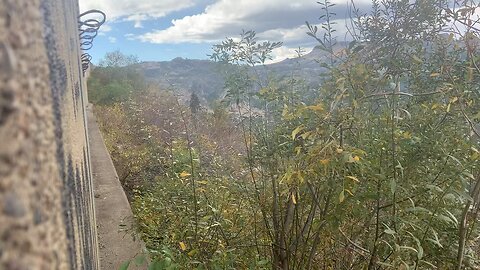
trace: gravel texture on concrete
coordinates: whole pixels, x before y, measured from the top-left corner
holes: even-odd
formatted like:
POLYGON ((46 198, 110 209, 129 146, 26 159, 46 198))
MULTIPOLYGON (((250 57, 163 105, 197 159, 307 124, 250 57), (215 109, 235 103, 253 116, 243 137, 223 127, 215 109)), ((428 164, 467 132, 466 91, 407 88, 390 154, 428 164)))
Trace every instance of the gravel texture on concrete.
POLYGON ((95 220, 85 112, 86 96, 85 81, 81 73, 80 52, 78 33, 78 0, 0 0, 0 270, 29 270, 98 269, 98 263, 95 220))

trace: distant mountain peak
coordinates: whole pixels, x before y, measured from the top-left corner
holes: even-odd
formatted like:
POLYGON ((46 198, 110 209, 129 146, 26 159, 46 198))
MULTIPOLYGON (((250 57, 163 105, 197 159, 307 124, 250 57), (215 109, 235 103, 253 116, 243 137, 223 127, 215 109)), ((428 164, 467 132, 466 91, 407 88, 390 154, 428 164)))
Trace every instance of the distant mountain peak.
POLYGON ((185 59, 181 57, 177 57, 173 59, 170 61, 175 62, 184 61, 185 59))

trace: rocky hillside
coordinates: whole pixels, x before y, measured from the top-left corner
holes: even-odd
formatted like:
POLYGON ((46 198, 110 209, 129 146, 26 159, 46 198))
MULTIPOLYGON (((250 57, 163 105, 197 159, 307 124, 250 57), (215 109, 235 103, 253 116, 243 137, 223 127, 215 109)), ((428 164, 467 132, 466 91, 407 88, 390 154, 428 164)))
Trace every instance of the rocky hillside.
MULTIPOLYGON (((148 80, 156 82, 163 88, 173 88, 186 94, 193 91, 204 100, 213 100, 222 97, 223 93, 224 79, 220 72, 226 67, 221 64, 207 60, 200 60, 184 59, 179 57, 170 61, 156 62, 144 62, 137 65, 138 70, 145 75, 148 80)), ((303 79, 307 84, 312 85, 318 84, 320 80, 320 74, 326 70, 321 67, 321 63, 327 60, 327 53, 319 48, 314 48, 311 52, 299 58, 286 59, 280 62, 263 66, 256 67, 256 71, 261 77, 266 78, 268 74, 275 76, 280 80, 288 79, 294 77, 299 79, 303 79)))

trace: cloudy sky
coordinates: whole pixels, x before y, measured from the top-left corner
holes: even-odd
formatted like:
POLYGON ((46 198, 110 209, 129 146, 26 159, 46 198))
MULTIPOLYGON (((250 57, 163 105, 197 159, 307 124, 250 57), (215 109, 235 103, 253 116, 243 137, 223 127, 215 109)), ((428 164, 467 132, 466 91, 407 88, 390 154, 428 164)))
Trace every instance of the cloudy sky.
MULTIPOLYGON (((130 54, 137 55, 141 61, 171 60, 176 57, 195 59, 206 59, 212 46, 227 37, 235 37, 243 30, 255 30, 261 40, 280 41, 284 42, 284 47, 277 49, 274 54, 275 62, 295 55, 295 49, 300 46, 308 51, 316 45, 313 39, 305 34, 306 30, 305 21, 315 24, 319 24, 322 13, 321 7, 316 0, 80 0, 80 8, 82 12, 91 9, 100 9, 107 14, 107 23, 103 25, 91 51, 94 64, 107 52, 117 50, 130 54)), ((331 0, 336 4, 334 8, 338 40, 344 40, 346 31, 345 26, 349 0, 331 0)), ((371 0, 356 0, 357 7, 361 10, 367 10, 371 0)))

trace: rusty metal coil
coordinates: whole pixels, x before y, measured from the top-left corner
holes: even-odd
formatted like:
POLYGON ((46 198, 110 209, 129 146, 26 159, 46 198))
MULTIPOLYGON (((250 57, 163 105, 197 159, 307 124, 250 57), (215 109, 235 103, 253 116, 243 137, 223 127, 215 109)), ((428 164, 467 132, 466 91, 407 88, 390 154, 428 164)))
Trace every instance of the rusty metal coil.
MULTIPOLYGON (((78 23, 80 42, 80 46, 81 50, 86 51, 90 50, 93 46, 93 42, 94 38, 98 35, 98 31, 103 24, 105 23, 106 19, 105 13, 99 10, 94 9, 81 13, 78 17, 78 23)), ((83 74, 87 70, 90 64, 92 57, 87 53, 83 53, 81 56, 82 68, 83 74)))

